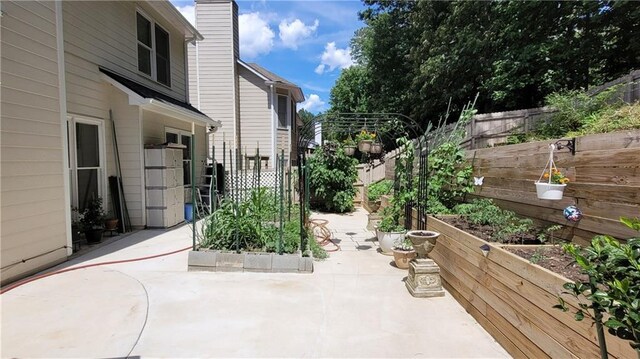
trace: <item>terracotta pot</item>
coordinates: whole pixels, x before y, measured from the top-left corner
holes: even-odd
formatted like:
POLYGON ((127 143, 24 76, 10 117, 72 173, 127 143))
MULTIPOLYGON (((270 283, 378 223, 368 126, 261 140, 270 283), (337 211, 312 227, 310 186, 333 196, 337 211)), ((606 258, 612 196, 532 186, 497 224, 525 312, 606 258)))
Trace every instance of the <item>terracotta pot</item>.
POLYGON ((347 156, 353 156, 355 153, 355 146, 344 146, 344 151, 347 156))
POLYGON ((358 148, 360 152, 366 153, 370 152, 373 141, 371 140, 360 140, 358 144, 358 148))
POLYGON ((414 259, 416 258, 416 254, 415 250, 411 250, 407 251, 403 250, 399 250, 394 248, 393 251, 394 261, 397 267, 401 269, 408 269, 409 267, 409 262, 414 259))
POLYGON ((105 230, 112 231, 113 231, 117 230, 118 222, 119 221, 116 217, 115 219, 106 219, 105 222, 105 230))
POLYGON ((428 254, 432 251, 435 246, 440 233, 431 231, 421 230, 416 230, 407 232, 407 236, 411 242, 416 252, 418 258, 427 258, 428 254))

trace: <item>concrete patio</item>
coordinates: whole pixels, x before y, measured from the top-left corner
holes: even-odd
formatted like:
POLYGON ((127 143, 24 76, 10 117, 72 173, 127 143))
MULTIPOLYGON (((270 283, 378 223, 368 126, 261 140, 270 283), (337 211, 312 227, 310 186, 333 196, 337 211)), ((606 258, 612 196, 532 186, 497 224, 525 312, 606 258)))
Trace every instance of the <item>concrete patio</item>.
MULTIPOLYGON (((366 211, 359 209, 348 215, 315 215, 329 220, 329 227, 342 250, 331 254, 330 259, 315 263, 314 274, 236 273, 187 272, 187 252, 141 261, 88 268, 52 276, 19 287, 2 295, 1 357, 404 357, 495 358, 509 357, 505 350, 448 294, 443 298, 417 299, 410 296, 403 282, 406 272, 391 265, 392 257, 379 255, 373 233, 366 231, 366 211)), ((185 226, 169 231, 141 231, 68 262, 58 268, 153 255, 184 248, 191 244, 190 227, 185 226)))

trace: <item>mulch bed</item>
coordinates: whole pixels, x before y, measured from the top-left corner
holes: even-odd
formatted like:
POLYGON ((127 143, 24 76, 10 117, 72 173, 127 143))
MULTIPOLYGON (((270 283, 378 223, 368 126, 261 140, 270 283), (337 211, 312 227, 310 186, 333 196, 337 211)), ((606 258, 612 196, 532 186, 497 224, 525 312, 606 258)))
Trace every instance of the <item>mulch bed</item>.
MULTIPOLYGON (((572 281, 579 279, 586 280, 587 276, 581 273, 581 269, 569 255, 565 254, 560 246, 539 246, 540 242, 536 237, 536 233, 528 233, 524 235, 512 236, 501 243, 506 244, 526 244, 531 245, 531 248, 523 247, 503 247, 508 251, 528 260, 532 263, 538 265, 567 278, 572 281)), ((442 217, 441 220, 455 227, 465 231, 489 242, 495 242, 493 235, 493 228, 490 226, 483 226, 470 223, 463 217, 442 217)))

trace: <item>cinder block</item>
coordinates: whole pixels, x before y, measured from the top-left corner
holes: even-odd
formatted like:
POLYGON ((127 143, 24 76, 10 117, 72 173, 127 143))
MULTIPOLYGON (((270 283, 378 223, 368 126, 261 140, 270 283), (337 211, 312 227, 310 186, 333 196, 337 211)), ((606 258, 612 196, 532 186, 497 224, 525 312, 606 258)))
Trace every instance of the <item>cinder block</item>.
POLYGON ((298 272, 299 268, 299 264, 300 254, 281 254, 283 255, 274 254, 272 257, 272 272, 298 272))
POLYGON ((218 251, 208 251, 190 251, 188 255, 188 265, 191 266, 216 267, 216 260, 218 251))
POLYGON ((217 268, 216 267, 206 266, 199 266, 189 265, 188 267, 188 271, 201 271, 216 272, 217 270, 217 268))
POLYGON ((244 260, 244 270, 247 271, 270 272, 272 268, 272 253, 252 252, 248 253, 245 253, 244 260))
POLYGON ((222 252, 218 252, 216 256, 216 263, 217 271, 243 271, 245 253, 222 252))
POLYGON ((308 273, 312 273, 313 271, 313 258, 311 257, 300 257, 299 260, 299 266, 298 270, 301 272, 308 273))

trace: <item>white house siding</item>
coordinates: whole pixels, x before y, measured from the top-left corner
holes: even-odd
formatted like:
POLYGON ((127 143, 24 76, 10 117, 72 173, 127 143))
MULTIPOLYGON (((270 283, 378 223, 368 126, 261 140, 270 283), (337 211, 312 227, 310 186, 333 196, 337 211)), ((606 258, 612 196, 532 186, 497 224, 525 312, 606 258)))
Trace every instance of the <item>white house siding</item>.
MULTIPOLYGON (((199 88, 195 95, 200 100, 192 101, 197 104, 199 109, 210 117, 221 122, 222 126, 216 135, 216 148, 222 148, 223 137, 228 146, 235 147, 234 123, 236 116, 234 109, 234 91, 236 71, 237 47, 234 43, 238 41, 233 25, 232 16, 235 4, 227 0, 213 1, 199 0, 196 4, 196 21, 199 31, 205 39, 197 43, 197 66, 189 66, 189 82, 194 83, 198 82, 199 88)), ((190 45, 190 56, 195 54, 194 45, 190 45)))
POLYGON ((290 153, 291 149, 289 145, 289 130, 287 129, 278 129, 277 132, 277 154, 275 155, 279 156, 282 154, 282 150, 284 150, 285 161, 288 161, 290 157, 290 153))
MULTIPOLYGON (((242 125, 242 151, 251 156, 256 154, 257 143, 259 143, 261 155, 271 156, 271 139, 272 123, 270 104, 270 88, 266 85, 264 80, 245 68, 240 66, 239 71, 240 116, 242 125)), ((268 163, 272 164, 273 158, 268 163)), ((225 130, 220 128, 219 132, 225 130)))
POLYGON ((0 233, 1 240, 0 261, 3 268, 24 259, 51 251, 51 253, 1 270, 0 281, 3 283, 66 259, 66 240, 67 230, 65 217, 63 144, 59 100, 55 6, 54 2, 41 2, 3 1, 1 27, 1 61, 2 65, 0 146, 1 150, 0 233))
POLYGON ((155 90, 183 101, 186 100, 184 50, 184 35, 166 22, 146 4, 127 1, 89 1, 70 1, 63 4, 67 99, 68 112, 105 119, 108 106, 105 102, 107 96, 97 67, 101 66, 138 82, 155 90), (171 66, 171 88, 157 83, 137 70, 136 9, 140 9, 170 33, 171 66))
MULTIPOLYGON (((145 226, 145 220, 143 200, 143 179, 142 134, 140 112, 140 107, 128 105, 128 96, 115 87, 110 86, 108 99, 112 113, 113 122, 116 127, 117 141, 124 194, 131 223, 135 227, 145 226)), ((111 134, 112 128, 109 120, 105 129, 107 136, 107 175, 117 175, 114 158, 113 142, 111 134)))

